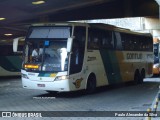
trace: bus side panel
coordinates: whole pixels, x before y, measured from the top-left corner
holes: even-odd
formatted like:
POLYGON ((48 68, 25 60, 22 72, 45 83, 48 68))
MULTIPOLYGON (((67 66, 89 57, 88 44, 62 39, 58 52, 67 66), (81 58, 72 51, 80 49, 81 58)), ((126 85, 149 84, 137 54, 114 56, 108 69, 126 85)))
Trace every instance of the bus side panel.
POLYGON ((130 61, 126 59, 126 56, 128 52, 116 51, 117 58, 119 63, 120 72, 121 76, 123 82, 133 81, 134 79, 134 75, 135 69, 140 69, 138 68, 137 67, 139 63, 140 65, 140 61, 136 62, 137 61, 130 61))
POLYGON ((120 52, 122 51, 118 51, 116 52, 117 56, 117 57, 119 61, 119 66, 121 73, 122 78, 124 82, 130 81, 132 80, 133 82, 134 78, 134 75, 136 70, 139 70, 140 75, 143 68, 145 70, 145 74, 147 78, 148 77, 152 75, 152 53, 150 52, 140 52, 126 51, 120 52))
POLYGON ((119 73, 123 82, 124 82, 128 81, 133 80, 133 69, 131 69, 132 64, 128 62, 125 62, 125 57, 122 51, 116 51, 117 60, 118 64, 119 70, 120 73, 119 73))
POLYGON ((84 72, 86 81, 87 79, 90 74, 90 73, 94 73, 96 75, 97 85, 98 86, 102 86, 110 84, 108 82, 107 76, 105 70, 105 68, 103 64, 101 55, 99 51, 100 50, 91 50, 91 51, 89 50, 85 56, 86 56, 86 64, 84 66, 85 69, 87 66, 87 69, 85 73, 84 72))
POLYGON ((118 59, 115 51, 108 50, 102 49, 104 50, 100 50, 101 57, 104 65, 105 70, 108 80, 109 84, 113 84, 122 82, 122 78, 120 72, 121 74, 121 71, 119 65, 118 59))
MULTIPOLYGON (((101 66, 97 67, 97 70, 99 67, 99 71, 102 71, 103 66, 107 77, 106 79, 109 84, 114 84, 118 83, 125 82, 133 81, 134 79, 134 75, 136 70, 139 70, 140 74, 143 68, 144 69, 146 73, 146 76, 147 78, 150 73, 151 75, 152 65, 152 60, 150 60, 149 56, 152 56, 152 53, 135 52, 131 51, 116 51, 108 50, 102 49, 104 50, 100 50, 100 58, 102 59, 101 62, 99 60, 99 64, 97 63, 94 64, 98 65, 102 62, 103 65, 101 66)), ((102 75, 103 72, 99 73, 102 75)))

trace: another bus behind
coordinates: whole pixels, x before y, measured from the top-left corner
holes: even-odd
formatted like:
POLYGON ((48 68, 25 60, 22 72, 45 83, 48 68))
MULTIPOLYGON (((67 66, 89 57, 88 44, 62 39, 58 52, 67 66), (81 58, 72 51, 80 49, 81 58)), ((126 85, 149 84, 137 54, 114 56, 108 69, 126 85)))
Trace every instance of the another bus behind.
POLYGON ((21 76, 21 72, 19 71, 21 71, 22 63, 22 55, 24 41, 23 44, 21 41, 19 44, 19 48, 21 49, 21 53, 14 53, 13 50, 13 41, 11 40, 1 40, 0 43, 0 52, 1 50, 0 55, 0 76, 21 76))

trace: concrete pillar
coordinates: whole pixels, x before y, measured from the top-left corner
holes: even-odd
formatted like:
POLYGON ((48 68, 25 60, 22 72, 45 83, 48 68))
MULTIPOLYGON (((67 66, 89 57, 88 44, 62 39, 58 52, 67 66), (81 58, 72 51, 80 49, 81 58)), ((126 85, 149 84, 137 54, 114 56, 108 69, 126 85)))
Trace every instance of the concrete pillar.
POLYGON ((152 31, 153 33, 154 38, 160 38, 160 30, 154 30, 152 31))
POLYGON ((144 30, 145 29, 152 30, 156 30, 160 29, 160 22, 158 18, 145 18, 144 22, 145 22, 144 30))
POLYGON ((160 18, 160 0, 154 0, 158 3, 159 7, 159 20, 160 18))

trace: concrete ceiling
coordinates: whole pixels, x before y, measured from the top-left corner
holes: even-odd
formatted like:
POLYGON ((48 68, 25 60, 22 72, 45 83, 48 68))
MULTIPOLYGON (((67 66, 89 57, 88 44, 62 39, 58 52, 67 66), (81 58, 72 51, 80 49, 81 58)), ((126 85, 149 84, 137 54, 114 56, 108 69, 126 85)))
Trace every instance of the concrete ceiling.
POLYGON ((4 17, 7 19, 3 21, 0 21, 0 39, 8 39, 12 37, 7 37, 3 35, 6 33, 13 33, 13 37, 24 36, 29 25, 33 23, 44 22, 64 21, 73 20, 97 19, 103 18, 114 18, 135 17, 145 16, 150 17, 158 17, 159 15, 159 7, 156 1, 154 0, 100 0, 45 0, 45 4, 37 5, 33 5, 32 2, 36 0, 0 0, 0 17, 4 17))

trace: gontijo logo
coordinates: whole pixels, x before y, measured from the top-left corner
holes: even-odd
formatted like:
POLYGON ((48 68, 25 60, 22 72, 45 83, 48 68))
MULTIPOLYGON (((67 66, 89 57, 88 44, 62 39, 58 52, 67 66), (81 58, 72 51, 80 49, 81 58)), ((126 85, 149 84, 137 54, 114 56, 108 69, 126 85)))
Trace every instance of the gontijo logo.
POLYGON ((92 61, 96 60, 96 57, 91 57, 89 55, 87 61, 92 61))
POLYGON ((142 53, 127 53, 127 54, 126 58, 129 59, 142 59, 142 53))

